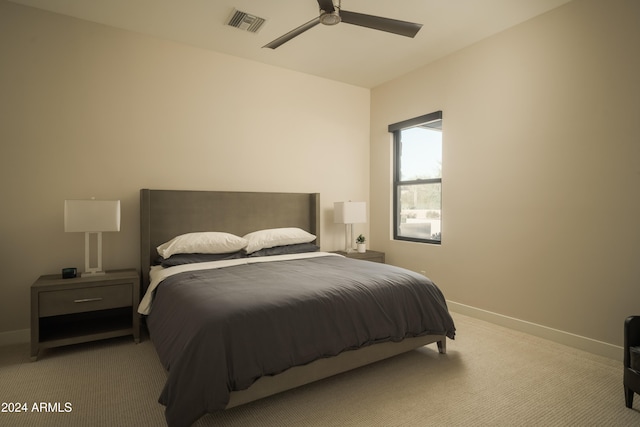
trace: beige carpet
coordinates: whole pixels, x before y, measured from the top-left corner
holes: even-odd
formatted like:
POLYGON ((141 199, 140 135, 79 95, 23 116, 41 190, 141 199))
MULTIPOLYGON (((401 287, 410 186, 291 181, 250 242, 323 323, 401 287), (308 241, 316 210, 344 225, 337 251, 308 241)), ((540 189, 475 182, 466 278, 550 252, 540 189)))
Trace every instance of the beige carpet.
MULTIPOLYGON (((640 426, 640 396, 636 396, 635 409, 627 409, 624 404, 621 362, 594 355, 454 313, 458 334, 457 340, 448 342, 448 355, 439 355, 434 345, 282 394, 200 419, 196 426, 578 426, 640 426)), ((0 426, 164 426, 163 407, 156 402, 166 377, 149 339, 136 346, 129 338, 105 341, 46 351, 41 359, 34 363, 29 361, 27 345, 0 348, 0 402, 27 403, 27 413, 0 413, 0 426), (67 402, 71 404, 71 412, 34 412, 33 405, 42 402, 63 411, 67 402)))

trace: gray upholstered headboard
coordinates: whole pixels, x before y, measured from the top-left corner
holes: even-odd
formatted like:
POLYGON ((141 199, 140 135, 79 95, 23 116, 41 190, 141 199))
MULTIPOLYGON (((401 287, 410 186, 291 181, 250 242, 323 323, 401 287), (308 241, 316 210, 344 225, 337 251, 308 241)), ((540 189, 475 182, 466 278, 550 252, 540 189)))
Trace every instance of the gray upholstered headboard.
POLYGON ((316 244, 320 246, 320 206, 319 193, 288 193, 159 190, 141 189, 140 193, 141 235, 141 273, 144 292, 149 282, 148 276, 150 267, 157 256, 157 246, 181 234, 202 231, 222 231, 242 236, 250 232, 262 229, 284 227, 299 227, 317 236, 316 244))

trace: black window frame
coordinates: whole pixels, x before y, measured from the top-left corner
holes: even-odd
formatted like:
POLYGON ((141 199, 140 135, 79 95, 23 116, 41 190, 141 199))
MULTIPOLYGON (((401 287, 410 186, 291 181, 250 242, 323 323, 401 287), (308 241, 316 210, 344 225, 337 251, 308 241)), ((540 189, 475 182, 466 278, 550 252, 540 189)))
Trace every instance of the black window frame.
POLYGON ((402 130, 422 125, 426 125, 432 122, 440 121, 440 130, 443 115, 441 110, 393 124, 388 126, 388 132, 393 133, 393 154, 394 158, 393 167, 393 240, 409 241, 423 243, 436 244, 440 245, 442 242, 442 235, 440 235, 440 240, 403 236, 399 234, 400 218, 399 207, 399 188, 404 185, 414 185, 440 183, 441 194, 442 196, 442 177, 429 179, 419 179, 406 181, 402 181, 400 174, 401 171, 400 134, 402 130))

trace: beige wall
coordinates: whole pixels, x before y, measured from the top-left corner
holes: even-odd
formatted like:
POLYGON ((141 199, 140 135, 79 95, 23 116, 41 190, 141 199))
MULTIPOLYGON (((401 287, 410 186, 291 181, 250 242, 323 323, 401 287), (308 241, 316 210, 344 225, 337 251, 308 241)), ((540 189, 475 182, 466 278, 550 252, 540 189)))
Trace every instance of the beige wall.
POLYGON ((640 3, 634 0, 579 0, 488 39, 393 82, 368 90, 27 8, 0 0, 0 195, 0 258, 5 266, 0 284, 0 342, 22 337, 29 326, 29 285, 40 275, 83 264, 83 236, 62 231, 62 201, 67 198, 120 198, 123 209, 122 232, 105 235, 105 268, 135 267, 138 262, 138 192, 140 188, 214 189, 260 191, 317 191, 322 193, 323 249, 341 248, 344 230, 332 223, 332 202, 342 200, 368 200, 370 194, 370 241, 373 248, 386 251, 388 262, 426 273, 436 281, 450 301, 615 345, 622 345, 621 327, 624 317, 637 312, 640 299, 640 141, 637 124, 640 113, 640 3), (390 241, 391 141, 386 125, 440 109, 444 110, 443 245, 435 246, 390 241))
POLYGON ((622 324, 627 315, 640 313, 640 34, 640 2, 629 0, 578 0, 490 38, 424 68, 372 90, 371 147, 371 235, 378 249, 386 251, 388 261, 417 271, 424 270, 442 288, 448 300, 617 346, 622 345, 622 324), (441 109, 443 113, 443 243, 439 246, 391 241, 391 138, 386 125, 441 109))
POLYGON ((139 188, 149 188, 303 192, 321 192, 323 250, 339 249, 343 243, 343 228, 333 223, 333 201, 369 199, 369 90, 314 77, 12 4, 0 0, 0 177, 3 183, 0 192, 0 257, 4 267, 0 283, 0 341, 22 337, 29 326, 29 286, 39 275, 59 272, 62 267, 84 265, 84 241, 81 233, 63 233, 63 200, 69 198, 122 199, 122 232, 104 234, 104 268, 138 267, 139 188))

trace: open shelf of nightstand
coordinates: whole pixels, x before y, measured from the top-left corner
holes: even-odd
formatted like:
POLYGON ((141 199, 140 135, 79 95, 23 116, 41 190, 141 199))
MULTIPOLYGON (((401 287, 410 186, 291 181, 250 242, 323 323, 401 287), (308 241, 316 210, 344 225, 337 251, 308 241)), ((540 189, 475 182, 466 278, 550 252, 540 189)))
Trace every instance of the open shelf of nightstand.
POLYGON ((131 316, 131 306, 121 308, 46 317, 39 318, 40 348, 48 348, 120 336, 133 334, 133 328, 131 316))

